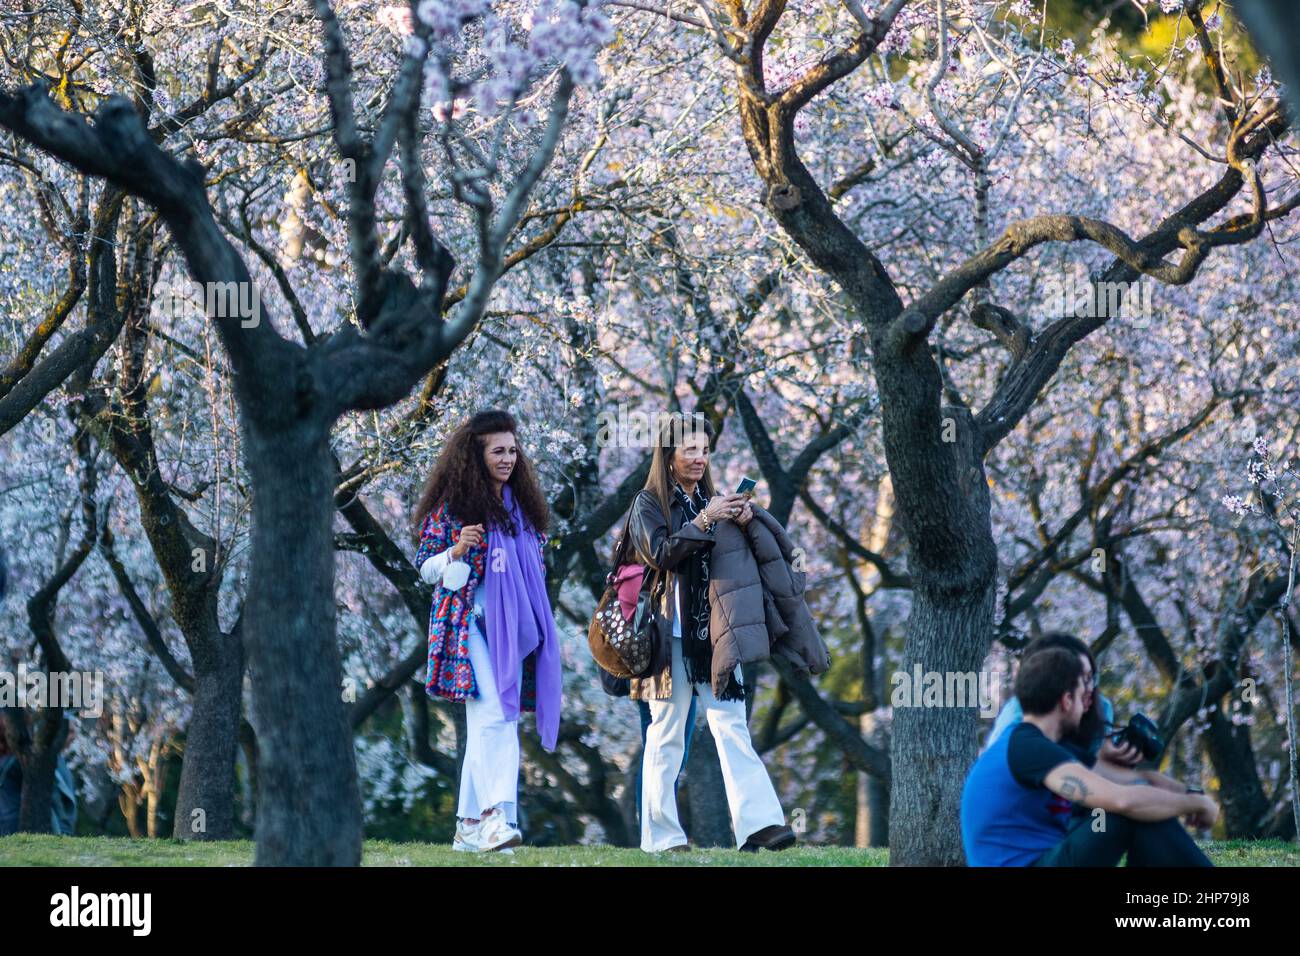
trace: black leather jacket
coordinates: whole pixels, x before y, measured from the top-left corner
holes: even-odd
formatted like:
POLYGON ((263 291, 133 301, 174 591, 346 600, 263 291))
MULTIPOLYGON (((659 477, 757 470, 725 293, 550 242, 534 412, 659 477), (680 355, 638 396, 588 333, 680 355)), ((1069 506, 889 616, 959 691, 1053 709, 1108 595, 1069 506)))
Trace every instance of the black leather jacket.
POLYGON ((670 504, 670 515, 665 516, 657 497, 650 490, 641 490, 633 500, 629 530, 631 550, 628 560, 636 560, 652 569, 651 605, 654 609, 655 650, 649 677, 631 680, 630 697, 639 700, 665 700, 672 696, 671 671, 673 618, 677 611, 673 598, 677 577, 674 569, 692 553, 702 548, 712 548, 715 539, 712 531, 705 533, 686 518, 685 511, 675 499, 670 504))

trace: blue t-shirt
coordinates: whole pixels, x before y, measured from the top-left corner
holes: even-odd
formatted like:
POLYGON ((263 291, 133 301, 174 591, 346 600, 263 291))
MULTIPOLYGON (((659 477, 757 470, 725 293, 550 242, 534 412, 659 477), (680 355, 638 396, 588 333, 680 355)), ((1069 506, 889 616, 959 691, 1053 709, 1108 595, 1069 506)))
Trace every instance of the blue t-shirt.
POLYGON ((1067 836, 1074 804, 1050 791, 1043 783, 1046 776, 1060 764, 1079 762, 1076 754, 1046 737, 1036 726, 1022 722, 999 736, 974 764, 963 788, 960 813, 963 843, 968 866, 1028 866, 1059 843, 1067 836))

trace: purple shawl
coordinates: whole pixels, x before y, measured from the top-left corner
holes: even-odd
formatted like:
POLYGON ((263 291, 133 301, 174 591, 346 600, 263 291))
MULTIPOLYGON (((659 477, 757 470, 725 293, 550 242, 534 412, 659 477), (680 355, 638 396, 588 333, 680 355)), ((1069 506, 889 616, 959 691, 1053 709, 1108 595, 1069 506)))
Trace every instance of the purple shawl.
POLYGON ((561 705, 561 668, 558 641, 545 583, 545 574, 536 533, 518 507, 508 484, 502 488, 505 508, 519 533, 512 535, 502 528, 490 527, 486 535, 485 600, 487 644, 506 721, 518 720, 520 707, 520 661, 536 650, 536 721, 542 744, 547 751, 554 751, 557 742, 561 705))

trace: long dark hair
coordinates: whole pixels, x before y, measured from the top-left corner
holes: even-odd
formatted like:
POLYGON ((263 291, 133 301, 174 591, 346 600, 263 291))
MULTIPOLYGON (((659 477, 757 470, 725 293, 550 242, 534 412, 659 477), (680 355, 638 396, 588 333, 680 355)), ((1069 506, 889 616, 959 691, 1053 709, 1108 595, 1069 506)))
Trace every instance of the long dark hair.
MULTIPOLYGON (((1040 651, 1052 648, 1062 648, 1087 658, 1090 664, 1094 682, 1100 677, 1096 662, 1086 642, 1071 634, 1063 632, 1048 632, 1028 643, 1021 653, 1021 667, 1027 659, 1040 651)), ((1088 749, 1105 733, 1100 705, 1100 692, 1095 686, 1090 705, 1081 718, 1079 726, 1067 739, 1088 749)))
MULTIPOLYGON (((485 436, 495 433, 512 433, 518 442, 517 420, 508 412, 497 408, 478 412, 452 432, 431 469, 412 516, 416 541, 426 517, 445 503, 458 520, 465 524, 482 524, 486 527, 502 527, 518 533, 506 512, 501 498, 495 492, 484 460, 485 436)), ((535 530, 545 532, 549 523, 549 510, 532 464, 519 444, 516 463, 507 482, 522 513, 535 530)))

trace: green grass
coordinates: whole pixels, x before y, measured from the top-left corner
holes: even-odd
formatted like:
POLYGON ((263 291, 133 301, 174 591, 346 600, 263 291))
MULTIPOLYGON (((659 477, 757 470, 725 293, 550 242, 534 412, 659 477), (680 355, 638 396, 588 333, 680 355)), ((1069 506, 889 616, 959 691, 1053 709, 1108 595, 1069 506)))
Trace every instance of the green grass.
MULTIPOLYGON (((364 866, 652 866, 656 865, 683 866, 877 866, 887 864, 887 851, 836 847, 803 847, 781 852, 742 853, 733 849, 696 849, 689 853, 646 854, 638 849, 603 846, 518 847, 509 855, 455 853, 448 844, 367 840, 362 858, 364 866)), ((65 837, 23 834, 0 838, 0 866, 250 866, 254 860, 253 841, 194 843, 167 839, 143 840, 103 837, 65 837)))
MULTIPOLYGON (((366 841, 363 862, 365 866, 684 866, 882 866, 888 864, 887 850, 840 847, 801 847, 777 853, 743 854, 735 850, 697 849, 689 853, 646 854, 637 849, 602 846, 571 846, 544 848, 518 847, 512 855, 494 854, 476 855, 453 852, 448 844, 366 841)), ((24 834, 0 838, 0 866, 252 866, 255 851, 252 841, 190 843, 166 839, 151 840, 101 837, 62 837, 24 834)), ((1300 866, 1300 848, 1294 843, 1229 841, 1201 844, 1217 866, 1300 866)))

